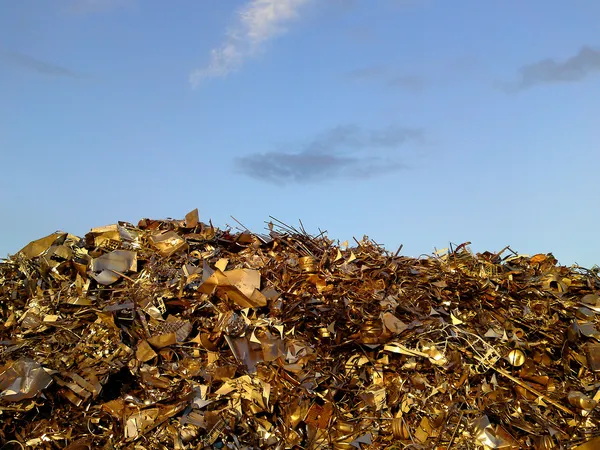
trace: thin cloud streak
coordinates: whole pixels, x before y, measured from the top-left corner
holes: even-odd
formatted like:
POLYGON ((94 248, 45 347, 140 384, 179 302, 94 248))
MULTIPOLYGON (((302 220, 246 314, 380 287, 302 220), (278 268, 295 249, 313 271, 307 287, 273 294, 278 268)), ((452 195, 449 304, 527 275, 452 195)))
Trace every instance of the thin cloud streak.
POLYGON ((595 73, 600 73, 600 51, 595 50, 587 46, 583 46, 577 54, 563 61, 558 61, 548 58, 535 63, 523 66, 519 71, 519 80, 515 83, 504 85, 506 91, 513 92, 529 89, 538 85, 549 84, 575 82, 580 81, 595 73))
POLYGON ((387 76, 390 72, 389 68, 381 65, 374 65, 356 69, 346 73, 346 76, 351 79, 360 81, 365 80, 378 79, 387 76))
MULTIPOLYGON (((391 89, 397 89, 415 93, 453 82, 464 82, 467 77, 473 77, 482 66, 481 62, 473 56, 465 55, 463 56, 454 56, 429 67, 426 71, 421 68, 420 72, 404 72, 394 66, 401 67, 398 61, 385 64, 376 64, 355 69, 347 72, 343 75, 346 79, 356 82, 370 82, 379 84, 391 89)), ((403 62, 402 66, 407 65, 403 62)))
POLYGON ((71 13, 83 15, 108 12, 119 8, 133 5, 136 0, 71 0, 69 7, 71 13))
POLYGON ((426 84, 427 84, 424 78, 422 77, 411 75, 399 75, 388 80, 388 86, 396 88, 404 89, 410 91, 419 91, 425 88, 426 84))
POLYGON ((423 90, 427 84, 427 80, 423 77, 417 75, 399 74, 388 66, 382 65, 374 65, 353 70, 345 74, 346 78, 358 82, 375 81, 382 82, 389 87, 414 92, 423 90))
POLYGON ((63 66, 34 58, 25 54, 17 52, 0 52, 0 59, 5 62, 40 74, 54 76, 76 78, 80 78, 80 75, 63 66))
POLYGON ((297 18, 300 8, 313 0, 252 0, 243 7, 237 14, 237 23, 228 31, 226 40, 218 47, 211 51, 209 64, 204 68, 196 69, 191 72, 189 78, 190 83, 194 89, 204 80, 214 78, 224 77, 233 72, 240 69, 246 60, 263 51, 268 41, 287 32, 285 24, 297 18))
POLYGON ((355 41, 359 43, 363 43, 372 42, 376 38, 377 34, 373 28, 365 26, 353 26, 346 29, 345 32, 346 35, 355 41))
POLYGON ((295 148, 285 148, 281 150, 253 154, 235 159, 235 165, 239 173, 266 182, 277 184, 295 183, 300 184, 311 184, 339 178, 354 178, 367 179, 408 168, 398 157, 395 151, 402 145, 409 141, 419 142, 423 140, 423 131, 418 129, 396 126, 373 130, 366 130, 355 125, 342 125, 321 133, 311 140, 295 148))

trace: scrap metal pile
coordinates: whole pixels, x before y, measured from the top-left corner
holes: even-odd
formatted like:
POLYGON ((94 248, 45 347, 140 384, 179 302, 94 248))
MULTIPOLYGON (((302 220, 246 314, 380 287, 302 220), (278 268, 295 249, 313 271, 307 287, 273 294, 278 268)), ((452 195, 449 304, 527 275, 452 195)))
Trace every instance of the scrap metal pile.
POLYGON ((201 223, 195 210, 183 220, 143 220, 136 226, 125 223, 94 229, 82 239, 66 233, 56 233, 33 242, 0 264, 0 441, 5 449, 205 449, 384 449, 599 449, 600 333, 597 326, 600 309, 600 279, 596 270, 557 266, 553 255, 518 256, 508 248, 499 253, 474 254, 464 245, 429 257, 413 258, 390 253, 366 237, 351 247, 275 222, 266 235, 220 229, 201 223))

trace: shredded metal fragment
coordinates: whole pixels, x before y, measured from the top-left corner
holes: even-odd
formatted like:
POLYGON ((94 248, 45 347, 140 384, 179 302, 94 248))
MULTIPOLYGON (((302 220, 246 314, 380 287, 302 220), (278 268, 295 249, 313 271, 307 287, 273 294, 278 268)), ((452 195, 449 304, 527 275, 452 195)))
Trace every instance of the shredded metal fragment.
POLYGON ((0 264, 0 440, 6 448, 136 449, 377 449, 381 448, 587 450, 599 448, 600 354, 600 281, 599 270, 560 266, 551 254, 519 255, 510 249, 474 254, 466 243, 416 259, 392 253, 365 237, 353 247, 337 244, 323 233, 315 236, 271 218, 267 234, 222 230, 201 222, 196 209, 180 220, 141 220, 137 226, 124 222, 92 229, 83 239, 60 231, 33 242, 0 264))

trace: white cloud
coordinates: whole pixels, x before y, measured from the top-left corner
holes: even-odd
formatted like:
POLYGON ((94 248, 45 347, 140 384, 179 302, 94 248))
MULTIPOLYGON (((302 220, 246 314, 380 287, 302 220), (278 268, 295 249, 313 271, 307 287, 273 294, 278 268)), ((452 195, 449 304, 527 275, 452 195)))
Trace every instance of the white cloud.
POLYGON ((287 31, 285 24, 297 17, 299 8, 312 0, 251 0, 238 11, 237 20, 233 27, 228 30, 227 37, 224 43, 211 51, 209 64, 203 68, 192 70, 189 79, 192 87, 197 87, 202 80, 224 76, 239 69, 247 59, 255 55, 262 50, 267 42, 275 37, 283 34, 287 31))

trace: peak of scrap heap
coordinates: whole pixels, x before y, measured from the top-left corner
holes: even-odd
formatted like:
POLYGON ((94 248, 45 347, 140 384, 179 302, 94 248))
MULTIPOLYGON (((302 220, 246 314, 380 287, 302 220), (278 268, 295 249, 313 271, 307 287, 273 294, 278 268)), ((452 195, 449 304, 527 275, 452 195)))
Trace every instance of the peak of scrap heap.
POLYGON ((428 257, 414 258, 391 253, 367 238, 350 246, 271 220, 264 234, 218 228, 201 222, 195 209, 182 220, 142 220, 135 226, 125 222, 93 229, 82 238, 61 231, 32 242, 0 264, 0 441, 3 449, 422 449, 600 449, 598 402, 600 398, 600 332, 598 328, 600 279, 596 269, 560 266, 551 254, 520 256, 510 249, 474 254, 465 244, 428 257))

